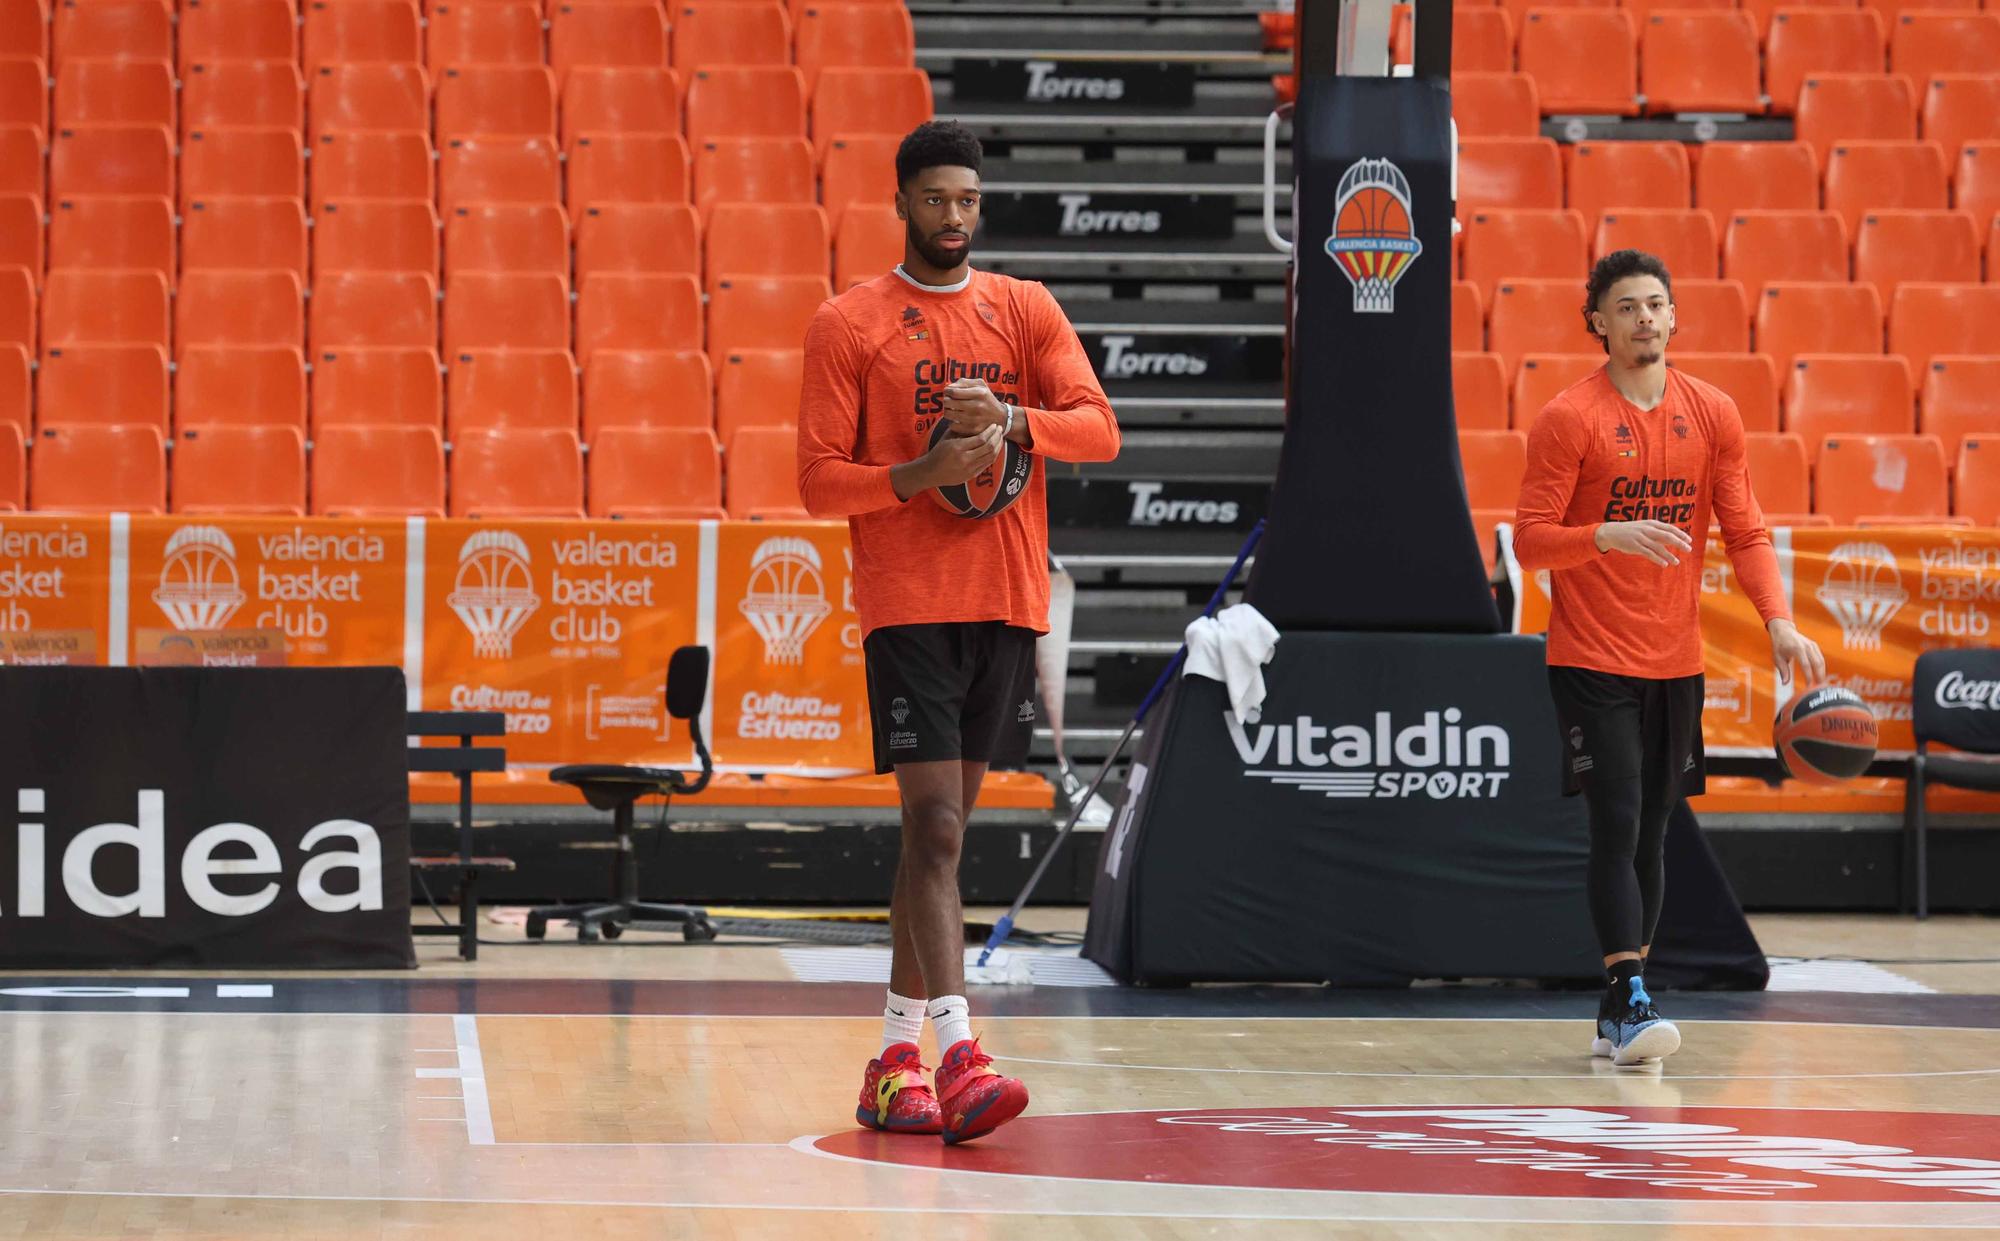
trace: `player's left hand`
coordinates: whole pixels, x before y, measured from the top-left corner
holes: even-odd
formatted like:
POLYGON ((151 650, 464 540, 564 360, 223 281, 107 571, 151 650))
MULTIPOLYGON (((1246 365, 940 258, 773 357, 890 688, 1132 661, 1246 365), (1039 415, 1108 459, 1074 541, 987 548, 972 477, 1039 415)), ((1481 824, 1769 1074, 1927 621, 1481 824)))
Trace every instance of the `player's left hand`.
POLYGON ((1804 686, 1818 685, 1824 681, 1826 673, 1825 659, 1818 644, 1802 634, 1791 620, 1779 619, 1770 622, 1768 627, 1779 684, 1790 685, 1794 667, 1804 678, 1804 686))
POLYGON ((942 395, 941 413, 951 422, 954 435, 976 435, 988 427, 1005 427, 1007 422, 1006 407, 983 380, 968 378, 956 381, 947 387, 942 395))

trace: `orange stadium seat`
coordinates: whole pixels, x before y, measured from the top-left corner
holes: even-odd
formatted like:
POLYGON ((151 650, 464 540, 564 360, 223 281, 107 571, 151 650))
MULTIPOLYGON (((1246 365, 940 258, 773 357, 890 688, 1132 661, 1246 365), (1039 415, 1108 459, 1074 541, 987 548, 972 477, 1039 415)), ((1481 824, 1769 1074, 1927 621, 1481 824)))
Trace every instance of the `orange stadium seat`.
POLYGON ((1804 79, 1811 74, 1855 73, 1870 74, 1884 72, 1887 46, 1885 30, 1879 14, 1869 8, 1784 9, 1772 16, 1766 41, 1765 78, 1772 113, 1786 116, 1794 110, 1804 79))
POLYGON ((1694 205, 1712 212, 1722 227, 1740 210, 1817 210, 1820 202, 1819 170, 1813 150, 1802 143, 1765 142, 1717 142, 1704 145, 1702 158, 1694 169, 1694 205))
POLYGON ((1884 318, 1881 300, 1871 284, 1793 283, 1773 282, 1765 286, 1756 310, 1756 351, 1771 356, 1781 374, 1789 373, 1795 353, 1881 354, 1884 318))
POLYGON ((895 154, 901 140, 900 135, 873 134, 840 136, 824 151, 821 196, 832 227, 838 229, 845 208, 852 202, 893 203, 896 191, 895 154))
POLYGON ((1453 68, 1455 72, 1477 72, 1510 73, 1515 70, 1515 33, 1510 15, 1503 8, 1455 4, 1452 12, 1453 68))
POLYGON ((714 433, 705 427, 618 426, 605 429, 590 451, 589 513, 596 518, 659 520, 693 520, 724 517, 720 455, 714 433))
POLYGON ((307 424, 307 383, 304 357, 297 348, 266 346, 199 346, 185 351, 175 370, 174 420, 177 427, 212 425, 279 425, 304 429, 307 424))
POLYGON ((717 205, 704 231, 706 290, 712 296, 722 279, 733 276, 804 275, 826 278, 831 241, 824 212, 815 204, 765 204, 740 202, 717 205))
POLYGON ((304 133, 306 86, 296 66, 288 61, 221 61, 190 65, 183 75, 181 120, 184 131, 222 127, 256 127, 285 129, 304 133))
POLYGON ((32 427, 33 415, 33 365, 31 353, 27 345, 14 342, 0 343, 0 431, 12 427, 25 439, 32 427))
MULTIPOLYGON (((654 2, 626 3, 615 0, 591 0, 581 3, 563 3, 550 5, 549 62, 559 77, 579 66, 618 66, 665 68, 669 63, 668 22, 660 4, 654 2)), ((676 47, 688 37, 685 27, 676 29, 673 41, 676 47)))
POLYGON ((329 426, 380 425, 410 425, 436 429, 442 426, 443 386, 438 360, 433 347, 336 348, 315 354, 311 392, 312 424, 316 438, 329 426))
POLYGON ((174 16, 165 0, 91 0, 87 3, 66 2, 54 7, 54 63, 58 65, 74 59, 93 58, 172 61, 174 54, 174 16))
POLYGON ((33 57, 47 62, 49 58, 49 16, 45 0, 0 0, 0 55, 33 57))
POLYGON ((370 198, 431 200, 435 195, 434 159, 428 134, 415 131, 330 131, 319 134, 313 144, 312 171, 312 199, 315 216, 329 201, 370 198))
POLYGON ((683 203, 604 203, 588 209, 578 221, 575 257, 576 278, 580 287, 596 272, 650 272, 687 274, 698 277, 702 271, 700 226, 693 207, 683 203))
POLYGON ((23 429, 18 426, 0 421, 0 513, 12 513, 22 511, 27 504, 26 485, 26 461, 23 429))
POLYGON ((0 195, 0 268, 22 268, 28 272, 35 283, 39 284, 45 265, 44 234, 42 203, 38 197, 27 194, 0 195))
POLYGON ((796 431, 790 427, 746 427, 736 431, 730 440, 727 463, 727 502, 730 516, 740 519, 760 518, 770 520, 799 519, 807 516, 798 489, 796 431))
POLYGON ((415 347, 436 350, 438 338, 437 282, 427 273, 416 271, 324 271, 316 273, 310 320, 311 351, 317 356, 331 350, 361 347, 415 347))
POLYGON ((1511 18, 1514 28, 1518 31, 1524 28, 1524 19, 1529 9, 1555 10, 1560 9, 1609 7, 1611 0, 1551 0, 1545 3, 1540 0, 1500 0, 1500 6, 1511 18))
POLYGON ((2000 357, 1934 356, 1923 374, 1918 430, 1941 439, 1948 460, 1958 460, 1960 441, 1968 435, 2000 436, 2000 357))
POLYGON ((179 64, 184 79, 198 66, 217 67, 224 63, 278 62, 296 64, 299 60, 297 10, 291 0, 183 0, 178 19, 179 64))
POLYGON ((1739 211, 1730 218, 1722 246, 1722 271, 1726 277, 1740 281, 1753 299, 1760 296, 1769 282, 1845 282, 1849 276, 1848 228, 1838 214, 1818 211, 1739 211))
POLYGON ((1680 279, 1675 277, 1672 290, 1676 316, 1676 334, 1671 345, 1674 351, 1687 350, 1703 353, 1746 353, 1750 346, 1749 321, 1749 299, 1743 285, 1733 280, 1680 279))
POLYGON ((1784 400, 1786 429, 1800 434, 1808 446, 1810 455, 1816 456, 1819 443, 1825 436, 1848 434, 1911 434, 1916 431, 1913 395, 1914 387, 1907 362, 1897 355, 1837 355, 1796 354, 1787 378, 1784 400))
POLYGON ((77 343, 48 348, 41 361, 38 385, 37 422, 42 427, 84 424, 144 424, 164 434, 169 423, 169 365, 165 351, 157 345, 77 343))
POLYGON ((1932 78, 1923 94, 1922 127, 1924 137, 1939 144, 1949 163, 1956 163, 1962 148, 1968 143, 2000 139, 2000 70, 1980 75, 1956 75, 1932 78))
POLYGON ((683 203, 689 201, 689 157, 686 143, 676 135, 648 133, 586 135, 578 139, 568 153, 568 210, 576 218, 596 204, 620 202, 683 203))
POLYGON ((1630 14, 1611 8, 1530 10, 1519 35, 1519 69, 1535 78, 1544 114, 1596 114, 1635 115, 1638 110, 1638 65, 1636 32, 1630 14))
MULTIPOLYGON (((801 138, 732 138, 707 141, 694 153, 693 181, 695 206, 700 210, 704 224, 717 202, 790 203, 816 203, 818 196, 818 184, 811 147, 801 138)), ((828 215, 835 215, 833 205, 828 204, 828 215)))
POLYGON ((1917 138, 1916 97, 1907 78, 1882 74, 1811 74, 1803 81, 1796 105, 1794 132, 1796 139, 1812 146, 1823 168, 1835 145, 1852 141, 1911 141, 1917 138))
POLYGON ((1930 11, 1950 10, 1975 12, 1982 7, 1980 0, 1874 0, 1873 5, 1881 14, 1887 27, 1893 32, 1898 19, 1904 12, 1917 10, 1930 11))
POLYGON ((437 3, 430 6, 427 19, 426 65, 434 75, 451 66, 474 64, 543 64, 545 60, 542 12, 536 4, 523 0, 476 1, 463 3, 437 3))
POLYGON ((429 199, 358 198, 324 202, 315 214, 313 258, 316 276, 345 271, 422 272, 435 279, 439 273, 439 220, 429 199))
POLYGON ((568 278, 571 254, 569 221, 562 207, 553 202, 534 204, 519 203, 463 202, 452 209, 445 222, 444 257, 447 286, 461 272, 478 271, 545 272, 568 278))
POLYGON ((1498 354, 1471 352, 1454 352, 1452 359, 1452 387, 1456 425, 1468 429, 1506 429, 1509 424, 1508 384, 1504 364, 1498 354))
POLYGON ((1889 51, 1889 70, 1924 84, 1939 76, 1963 74, 1992 74, 2000 63, 2000 13, 1961 11, 1919 11, 1902 13, 1894 19, 1889 51))
POLYGON ((583 375, 583 421, 585 440, 594 446, 606 428, 634 426, 689 427, 710 430, 715 426, 710 365, 705 354, 694 351, 600 349, 593 353, 583 375))
POLYGON ((1582 213, 1587 225, 1593 227, 1604 210, 1633 208, 1686 209, 1690 203, 1690 171, 1685 146, 1677 142, 1618 141, 1577 143, 1566 147, 1567 206, 1582 213))
POLYGON ((307 505, 306 455, 302 429, 290 426, 205 425, 183 429, 175 439, 171 508, 177 513, 255 516, 303 516, 307 505))
POLYGON ((567 349, 500 349, 468 351, 449 357, 446 412, 448 437, 455 437, 467 428, 520 427, 551 427, 575 432, 579 423, 576 367, 567 349))
POLYGON ((1640 81, 1648 112, 1656 114, 1697 112, 1762 113, 1766 107, 1760 84, 1759 46, 1753 19, 1737 10, 1689 10, 1656 11, 1645 17, 1641 30, 1640 81))
POLYGON ((49 94, 46 65, 39 57, 0 57, 0 125, 20 125, 32 128, 45 139, 49 129, 49 94))
POLYGON ((562 201, 561 161, 552 138, 520 135, 464 135, 450 138, 442 149, 439 172, 439 206, 446 216, 459 204, 478 202, 535 203, 555 204, 562 201))
POLYGON ((1539 134, 1541 114, 1539 96, 1532 77, 1517 73, 1456 73, 1451 76, 1452 113, 1460 137, 1531 137, 1539 134))
POLYGON ((688 0, 674 5, 672 63, 686 82, 694 69, 715 66, 788 65, 792 63, 792 33, 790 19, 781 5, 769 0, 688 0))
POLYGON ((1513 208, 1561 208, 1564 196, 1562 158, 1556 143, 1544 137, 1520 138, 1467 138, 1459 141, 1458 180, 1458 204, 1460 212, 1486 207, 1513 208))
POLYGON ((835 276, 834 286, 837 292, 890 271, 903 260, 907 228, 892 205, 852 206, 845 214, 834 244, 835 276))
POLYGON ((0 192, 31 194, 38 199, 43 198, 47 189, 43 166, 43 142, 40 130, 28 125, 0 125, 0 192))
POLYGON ((1805 441, 1798 433, 1747 432, 1744 441, 1746 462, 1753 496, 1766 514, 1803 514, 1812 512, 1810 464, 1805 441))
POLYGON ((1537 353, 1523 356, 1511 388, 1512 426, 1526 432, 1552 399, 1605 364, 1605 354, 1598 353, 1537 353))
POLYGON ((52 119, 57 127, 85 125, 158 125, 176 130, 175 73, 169 61, 70 59, 57 68, 52 119))
POLYGON ((1524 354, 1575 354, 1598 347, 1587 329, 1582 314, 1584 284, 1581 278, 1559 279, 1512 279, 1500 281, 1494 290, 1488 322, 1488 349, 1501 357, 1509 377, 1514 376, 1524 354))
POLYGON ((26 268, 0 266, 0 346, 19 345, 34 354, 37 340, 37 298, 35 282, 26 268))
POLYGON ((795 67, 773 66, 732 67, 722 66, 693 71, 686 85, 685 124, 686 138, 697 147, 714 138, 743 136, 790 137, 806 135, 806 120, 803 76, 795 67))
POLYGON ((164 126, 91 125, 58 128, 50 149, 49 193, 53 197, 96 195, 155 195, 172 198, 175 178, 174 145, 171 131, 164 126))
POLYGON ((51 272, 47 278, 41 313, 41 341, 45 353, 51 347, 74 343, 118 343, 151 344, 166 348, 171 338, 169 291, 164 275, 155 271, 105 271, 81 269, 51 272))
POLYGON ((576 313, 575 354, 586 370, 597 349, 681 351, 703 347, 702 293, 693 275, 598 272, 579 291, 576 313))
POLYGON ((905 6, 876 3, 814 3, 799 10, 795 40, 796 61, 805 74, 808 94, 816 84, 820 70, 830 67, 904 68, 913 65, 915 40, 911 18, 905 6))
POLYGON ((581 450, 574 431, 551 428, 500 428, 465 431, 454 437, 449 465, 451 516, 481 518, 580 518, 584 516, 584 485, 581 450))
POLYGON ((1769 355, 1747 353, 1707 353, 1676 348, 1670 349, 1669 366, 1721 389, 1735 401, 1745 429, 1751 432, 1776 432, 1780 425, 1777 370, 1769 355))
POLYGON ((1905 281, 1936 282, 1967 282, 1979 279, 1981 241, 1972 217, 1964 212, 1880 210, 1866 212, 1861 219, 1854 246, 1854 279, 1874 283, 1886 305, 1891 301, 1898 286, 1905 281))
POLYGON ((816 152, 823 157, 834 137, 845 134, 883 132, 906 133, 934 117, 934 107, 929 74, 914 68, 891 70, 864 68, 827 67, 822 70, 812 96, 812 136, 816 152))
POLYGON ((303 197, 305 185, 305 161, 300 136, 296 131, 274 128, 230 127, 192 131, 186 136, 180 160, 182 209, 195 200, 235 196, 258 197, 303 197))
POLYGON ((734 350, 749 348, 799 348, 812 316, 831 293, 825 276, 786 275, 725 278, 711 290, 708 312, 708 352, 713 360, 734 350))
POLYGON ((1979 525, 2000 525, 2000 434, 1966 435, 1956 456, 1954 514, 1969 517, 1979 525))
POLYGON ((431 80, 420 64, 378 63, 370 64, 325 64, 307 72, 310 133, 315 136, 332 131, 367 130, 430 131, 431 80))
POLYGON ((561 275, 474 271, 451 275, 444 305, 443 332, 444 357, 449 358, 467 350, 516 348, 567 349, 570 341, 570 307, 568 281, 561 275))
POLYGON ((304 338, 305 314, 301 282, 296 272, 281 270, 252 271, 204 270, 184 273, 176 303, 176 356, 195 344, 300 346, 304 338))
MULTIPOLYGON (((435 136, 441 148, 448 148, 454 138, 476 135, 483 139, 504 136, 545 138, 552 146, 556 135, 557 90, 555 77, 547 67, 528 65, 471 65, 443 69, 437 82, 435 136)), ((333 3, 348 3, 352 0, 329 0, 333 3)))
POLYGON ((374 62, 417 63, 424 59, 423 19, 414 0, 307 0, 302 7, 303 24, 302 61, 308 72, 323 64, 345 64, 374 62))
POLYGON ((1938 210, 1948 207, 1946 167, 1941 149, 1931 141, 1854 141, 1835 144, 1827 161, 1825 180, 1825 208, 1840 213, 1852 233, 1864 211, 1891 208, 1938 210))
POLYGON ((34 439, 33 468, 30 477, 30 510, 40 512, 121 512, 158 514, 165 513, 167 488, 164 436, 156 427, 139 424, 46 427, 34 439))
POLYGON ((560 124, 562 141, 568 149, 583 135, 610 133, 658 133, 679 136, 681 129, 680 86, 675 72, 666 69, 610 66, 573 66, 562 83, 560 124))
POLYGON ((1692 209, 1619 209, 1605 212, 1597 227, 1594 250, 1595 258, 1621 249, 1637 249, 1659 256, 1671 274, 1692 279, 1714 279, 1718 273, 1718 245, 1714 220, 1707 211, 1692 209))
POLYGON ((1904 519, 1915 522, 1950 515, 1946 465, 1941 445, 1934 437, 1915 435, 1842 435, 1828 437, 1821 447, 1815 464, 1815 512, 1831 517, 1837 525, 1851 525, 1868 518, 1904 519))
POLYGON ((299 199, 289 197, 230 197, 192 201, 184 220, 181 253, 182 269, 286 269, 296 274, 303 285, 308 279, 308 223, 299 199))
POLYGON ((731 442, 738 431, 747 427, 780 425, 790 428, 797 426, 803 383, 803 349, 791 348, 734 350, 721 357, 717 366, 716 427, 723 442, 731 442))
POLYGON ((1570 279, 1581 285, 1589 269, 1583 219, 1578 212, 1567 210, 1493 210, 1476 211, 1465 219, 1463 276, 1477 284, 1488 299, 1495 284, 1503 279, 1570 279))
POLYGON ((1472 508, 1511 509, 1516 505, 1526 465, 1526 433, 1517 430, 1497 431, 1460 430, 1457 436, 1468 497, 1472 508))
POLYGON ((1905 356, 1918 383, 1927 371, 1934 355, 1993 355, 1996 351, 1995 341, 2000 341, 2000 284, 1947 284, 1904 282, 1889 303, 1889 352, 1905 356))
POLYGON ((1484 301, 1479 286, 1469 281, 1455 280, 1452 285, 1451 302, 1451 344, 1454 352, 1485 352, 1485 322, 1484 301))
POLYGON ((100 196, 58 200, 50 205, 46 259, 50 270, 71 268, 146 269, 159 271, 172 285, 175 272, 175 223, 172 205, 163 197, 100 196))
POLYGON ((325 425, 316 430, 311 463, 312 514, 342 517, 444 516, 446 487, 443 445, 436 429, 424 426, 392 425, 325 425))

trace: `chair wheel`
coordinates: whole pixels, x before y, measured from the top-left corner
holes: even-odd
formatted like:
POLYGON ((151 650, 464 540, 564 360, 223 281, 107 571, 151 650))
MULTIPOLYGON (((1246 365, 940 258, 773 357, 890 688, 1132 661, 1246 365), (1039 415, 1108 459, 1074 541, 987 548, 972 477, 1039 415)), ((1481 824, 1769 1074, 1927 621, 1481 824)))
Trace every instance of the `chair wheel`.
POLYGON ((622 924, 612 921, 605 921, 600 927, 603 937, 607 940, 615 940, 621 937, 625 928, 622 924))
POLYGON ((683 924, 683 936, 685 942, 703 942, 712 941, 717 938, 717 932, 713 924, 704 919, 689 920, 683 924))
POLYGON ((537 914, 529 914, 526 920, 524 930, 527 938, 533 940, 542 940, 546 933, 546 918, 537 914))

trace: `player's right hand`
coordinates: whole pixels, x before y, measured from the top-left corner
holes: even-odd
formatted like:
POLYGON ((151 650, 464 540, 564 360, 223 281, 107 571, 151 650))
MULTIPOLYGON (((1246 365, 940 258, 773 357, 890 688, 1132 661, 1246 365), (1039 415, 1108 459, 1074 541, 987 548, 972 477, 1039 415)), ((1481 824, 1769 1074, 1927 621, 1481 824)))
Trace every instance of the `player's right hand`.
POLYGON ((968 482, 990 467, 997 458, 1003 443, 1002 428, 996 424, 969 435, 945 435, 929 450, 924 459, 934 487, 968 482))
POLYGON ((1613 551, 1642 557, 1662 566, 1678 565, 1680 555, 1692 553, 1693 547, 1691 537, 1683 530, 1668 523, 1655 520, 1602 523, 1597 529, 1595 541, 1600 551, 1613 551))

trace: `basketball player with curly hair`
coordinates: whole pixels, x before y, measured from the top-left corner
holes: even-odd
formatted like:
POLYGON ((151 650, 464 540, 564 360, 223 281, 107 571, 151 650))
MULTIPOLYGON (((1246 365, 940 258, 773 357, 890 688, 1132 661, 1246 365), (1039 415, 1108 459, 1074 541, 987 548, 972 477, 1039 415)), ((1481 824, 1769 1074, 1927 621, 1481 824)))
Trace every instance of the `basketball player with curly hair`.
POLYGON ((1515 553, 1523 569, 1550 571, 1552 610, 1547 644, 1550 684, 1563 737, 1565 793, 1585 796, 1590 820, 1588 904, 1608 977, 1592 1051, 1621 1065, 1655 1062, 1679 1048, 1679 1030, 1659 1015, 1642 975, 1664 898, 1663 848, 1668 815, 1680 800, 1705 790, 1701 728, 1704 656, 1698 617, 1704 544, 1713 516, 1742 589, 1765 622, 1780 680, 1788 682, 1794 665, 1811 685, 1826 675, 1822 652, 1792 621, 1775 553, 1747 475, 1742 418, 1727 393, 1666 366, 1666 347, 1676 327, 1670 274, 1655 256, 1627 249, 1604 256, 1590 273, 1583 312, 1585 327, 1607 353, 1606 364, 1551 400, 1533 423, 1516 519, 1515 553))
POLYGON ((1120 444, 1118 425, 1074 329, 1043 285, 972 269, 968 263, 981 209, 979 142, 955 122, 931 122, 908 134, 897 153, 895 202, 906 227, 905 260, 895 269, 822 304, 807 332, 797 471, 803 503, 813 516, 848 519, 878 773, 894 771, 902 809, 901 853, 891 903, 893 954, 881 1049, 865 1070, 857 1121, 889 1132, 941 1134, 947 1144, 976 1138, 1021 1113, 1029 1099, 1024 1084, 999 1073, 972 1034, 964 986, 964 937, 957 869, 966 822, 989 764, 1018 765, 1026 756, 1035 717, 1034 639, 1048 629, 1047 520, 1042 461, 1110 461, 1120 444), (942 1055, 933 1090, 924 1080, 917 1042, 928 1014, 942 1055))

